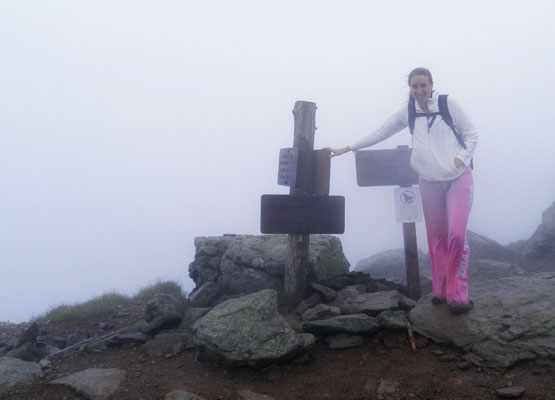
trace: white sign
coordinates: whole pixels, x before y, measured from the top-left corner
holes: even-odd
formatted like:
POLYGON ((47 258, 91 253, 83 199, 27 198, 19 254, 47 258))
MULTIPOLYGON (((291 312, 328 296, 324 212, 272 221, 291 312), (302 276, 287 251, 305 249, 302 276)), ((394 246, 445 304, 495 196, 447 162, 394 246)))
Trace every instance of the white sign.
POLYGON ((278 185, 282 185, 292 187, 296 187, 297 173, 298 157, 299 149, 294 147, 292 148, 286 148, 280 149, 278 172, 278 185))
POLYGON ((396 216, 397 222, 404 223, 421 222, 423 215, 422 205, 420 193, 418 187, 401 187, 394 189, 396 216))

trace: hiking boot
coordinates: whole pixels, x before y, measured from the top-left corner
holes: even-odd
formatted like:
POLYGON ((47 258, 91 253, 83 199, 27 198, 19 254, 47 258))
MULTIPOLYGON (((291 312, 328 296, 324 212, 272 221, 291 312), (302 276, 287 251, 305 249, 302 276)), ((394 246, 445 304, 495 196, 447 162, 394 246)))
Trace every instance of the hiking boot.
POLYGON ((467 312, 473 309, 474 305, 473 300, 468 300, 470 301, 466 304, 449 304, 448 307, 451 312, 456 315, 459 315, 467 312))

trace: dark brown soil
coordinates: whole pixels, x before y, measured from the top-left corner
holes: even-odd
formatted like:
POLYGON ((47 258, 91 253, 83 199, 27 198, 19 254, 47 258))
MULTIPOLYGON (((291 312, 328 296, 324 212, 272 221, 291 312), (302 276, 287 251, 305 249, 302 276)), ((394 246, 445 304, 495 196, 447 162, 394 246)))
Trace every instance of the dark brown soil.
MULTIPOLYGON (((363 347, 341 350, 330 350, 322 340, 310 353, 311 361, 306 365, 282 364, 260 370, 227 367, 207 361, 197 361, 193 349, 168 357, 148 357, 136 348, 110 349, 97 354, 81 353, 63 361, 55 362, 39 384, 17 388, 0 398, 14 400, 70 400, 85 399, 68 388, 47 385, 51 380, 90 368, 120 368, 126 370, 127 376, 123 384, 111 399, 147 400, 164 399, 165 394, 176 389, 186 390, 209 399, 236 399, 239 391, 246 389, 257 393, 270 395, 277 399, 486 399, 498 399, 494 390, 508 386, 521 386, 527 389, 525 399, 555 399, 555 360, 538 360, 522 364, 505 371, 488 370, 474 366, 467 370, 461 370, 458 366, 462 354, 455 349, 434 344, 412 351, 403 332, 366 337, 363 347)), ((136 304, 110 318, 76 323, 53 323, 40 325, 51 334, 63 337, 79 328, 96 336, 106 333, 99 329, 99 322, 112 323, 115 329, 140 320, 143 306, 136 304)))

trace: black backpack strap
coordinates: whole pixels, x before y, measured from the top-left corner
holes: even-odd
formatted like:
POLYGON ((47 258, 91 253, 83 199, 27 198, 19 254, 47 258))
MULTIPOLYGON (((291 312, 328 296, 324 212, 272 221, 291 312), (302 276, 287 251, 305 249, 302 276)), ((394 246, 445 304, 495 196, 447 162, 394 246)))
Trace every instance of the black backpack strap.
MULTIPOLYGON (((461 137, 456 131, 453 120, 448 108, 447 99, 448 94, 438 95, 438 104, 439 112, 441 116, 444 121, 451 129, 460 145, 466 150, 466 145, 461 137)), ((473 159, 471 159, 470 166, 473 170, 473 159)))
POLYGON ((415 122, 416 118, 416 112, 415 101, 412 95, 408 103, 408 123, 411 136, 412 135, 414 131, 415 122))
POLYGON ((461 146, 466 150, 466 146, 462 138, 457 132, 455 128, 453 120, 448 108, 447 99, 448 95, 444 94, 438 96, 438 102, 439 112, 444 122, 450 127, 458 141, 461 146))

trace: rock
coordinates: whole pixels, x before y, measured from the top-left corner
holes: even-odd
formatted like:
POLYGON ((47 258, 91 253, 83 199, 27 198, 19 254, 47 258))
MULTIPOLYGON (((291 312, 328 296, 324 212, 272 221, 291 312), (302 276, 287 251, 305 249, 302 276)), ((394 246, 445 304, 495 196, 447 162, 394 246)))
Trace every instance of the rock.
POLYGON ((238 395, 237 400, 275 400, 275 398, 271 396, 263 394, 259 394, 248 390, 241 390, 238 395))
MULTIPOLYGON (((194 260, 189 267, 189 274, 198 287, 202 286, 206 281, 212 281, 220 286, 220 296, 233 296, 256 292, 268 288, 276 290, 280 296, 283 292, 283 280, 285 264, 287 256, 287 235, 235 235, 220 237, 199 237, 195 238, 196 251, 194 260)), ((349 264, 343 253, 339 238, 331 235, 311 235, 310 243, 309 264, 310 275, 316 281, 343 274, 348 272, 349 264)))
POLYGON ((403 296, 394 290, 390 291, 358 294, 357 296, 348 297, 342 300, 338 300, 340 295, 333 304, 334 305, 338 306, 343 314, 366 314, 370 316, 375 316, 384 311, 389 310, 394 310, 399 309, 399 302, 403 296))
MULTIPOLYGON (((472 231, 467 230, 466 238, 470 248, 470 259, 471 263, 476 260, 481 259, 485 259, 509 262, 512 262, 515 258, 515 253, 505 247, 497 242, 491 239, 472 231)), ((475 272, 479 274, 479 271, 475 272)))
POLYGON ((304 313, 304 312, 310 308, 315 306, 320 303, 321 299, 319 295, 317 293, 313 293, 310 297, 307 298, 302 300, 298 305, 295 310, 299 315, 304 313))
POLYGON ((397 389, 400 384, 400 382, 381 379, 378 387, 377 392, 379 398, 383 398, 384 395, 389 395, 393 394, 397 392, 397 389))
POLYGON ((151 336, 135 332, 132 333, 118 334, 111 336, 104 342, 107 347, 117 347, 122 346, 128 344, 136 344, 138 345, 143 344, 152 339, 151 336))
POLYGON ((415 339, 415 343, 417 348, 425 348, 429 346, 429 342, 426 338, 421 336, 417 336, 415 339))
POLYGON ((399 306, 402 310, 409 311, 416 307, 416 301, 410 298, 406 297, 402 297, 400 301, 399 302, 399 306))
POLYGON ((18 359, 7 357, 0 357, 0 394, 1 394, 11 391, 16 385, 23 384, 31 384, 39 380, 39 379, 43 374, 40 366, 36 363, 23 361, 18 359))
POLYGON ((117 391, 124 379, 126 374, 125 370, 112 368, 108 369, 92 368, 50 382, 51 385, 61 385, 70 387, 78 393, 83 395, 92 400, 103 400, 108 399, 110 395, 117 391))
MULTIPOLYGON (((406 280, 405 253, 403 248, 382 251, 370 257, 360 260, 353 270, 370 274, 372 278, 396 279, 400 283, 405 284, 406 280)), ((428 278, 431 277, 431 269, 428 255, 423 251, 418 248, 418 256, 420 275, 428 278)))
POLYGON ((478 259, 476 263, 479 270, 479 279, 474 277, 474 281, 484 281, 488 280, 499 279, 505 277, 517 275, 521 275, 525 272, 521 268, 511 263, 504 262, 485 259, 478 259))
POLYGON ((206 400, 206 399, 195 394, 184 390, 176 390, 167 394, 164 398, 166 400, 206 400))
POLYGON ((555 272, 524 277, 516 276, 469 285, 470 298, 474 300, 474 309, 463 315, 453 316, 446 307, 431 305, 431 296, 423 296, 408 316, 414 331, 437 342, 455 346, 469 352, 466 356, 477 365, 506 368, 516 363, 536 358, 555 358, 555 334, 553 314, 553 304, 555 304, 555 272))
POLYGON ((518 387, 514 386, 516 387, 508 387, 496 390, 496 393, 499 397, 509 399, 518 399, 524 396, 526 390, 522 387, 518 387))
POLYGON ((542 213, 542 222, 538 227, 526 245, 523 251, 523 255, 528 258, 539 259, 544 259, 555 263, 555 202, 542 213))
POLYGON ((388 330, 406 330, 408 320, 407 316, 404 311, 400 310, 394 311, 388 310, 381 313, 376 317, 381 327, 388 330))
POLYGON ((13 350, 9 351, 5 356, 19 359, 25 361, 38 361, 48 355, 48 352, 45 345, 40 345, 36 343, 26 342, 26 343, 13 350))
POLYGON ((195 307, 191 307, 186 310, 183 318, 178 328, 181 329, 191 329, 192 324, 212 309, 209 307, 205 307, 199 308, 195 307))
POLYGON ((311 282, 310 287, 311 287, 322 295, 326 302, 329 302, 334 300, 337 295, 337 292, 333 289, 320 284, 315 282, 311 282))
POLYGON ((329 336, 324 339, 330 349, 340 349, 363 346, 364 340, 362 336, 341 333, 329 336))
POLYGON ((142 329, 142 333, 153 334, 165 329, 171 329, 178 326, 182 320, 185 312, 185 303, 182 297, 175 295, 162 293, 158 293, 151 298, 148 302, 145 309, 144 316, 146 322, 142 329))
POLYGON ((186 330, 174 330, 157 334, 154 339, 144 344, 140 349, 151 356, 163 356, 169 354, 178 354, 182 352, 186 349, 192 334, 186 330))
POLYGON ((277 293, 273 290, 267 289, 236 299, 228 300, 216 306, 200 320, 200 324, 194 335, 194 345, 202 356, 222 361, 232 365, 238 365, 261 366, 285 360, 291 360, 312 346, 315 340, 311 334, 298 334, 289 327, 287 323, 277 311, 277 293))
POLYGON ((457 366, 460 370, 466 370, 470 369, 473 365, 472 361, 468 360, 465 360, 458 363, 457 366))
POLYGON ((78 329, 67 336, 66 343, 67 341, 67 346, 71 346, 78 343, 82 342, 90 338, 89 334, 78 329))
POLYGON ((303 321, 309 321, 328 318, 340 315, 341 313, 340 309, 337 307, 324 304, 319 304, 314 307, 307 310, 300 316, 303 321))
POLYGON ((323 320, 307 322, 303 326, 303 331, 320 335, 327 335, 341 333, 365 335, 369 335, 376 332, 381 328, 377 320, 364 314, 354 314, 352 315, 343 315, 323 320))
POLYGON ((39 326, 38 324, 35 320, 28 328, 24 330, 24 331, 18 340, 17 347, 18 347, 27 343, 36 343, 36 339, 39 334, 39 326))
POLYGON ((216 298, 218 297, 220 289, 219 285, 213 281, 207 281, 193 291, 189 297, 190 302, 193 307, 207 307, 211 306, 216 298))

